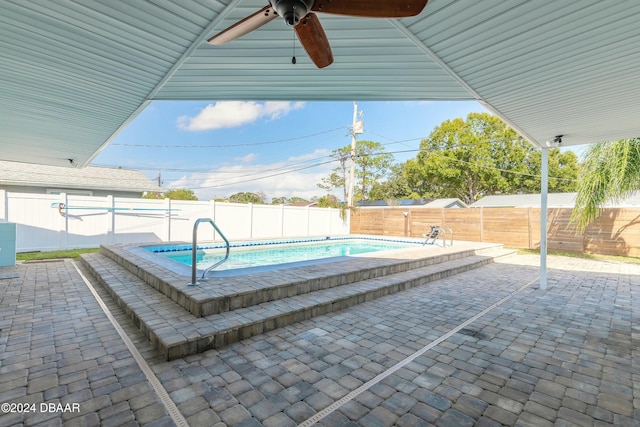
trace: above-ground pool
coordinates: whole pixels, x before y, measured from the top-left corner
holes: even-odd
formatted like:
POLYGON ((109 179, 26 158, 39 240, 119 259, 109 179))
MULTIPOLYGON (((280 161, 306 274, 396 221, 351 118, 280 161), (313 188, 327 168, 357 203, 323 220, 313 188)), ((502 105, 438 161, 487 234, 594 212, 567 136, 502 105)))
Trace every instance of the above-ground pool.
MULTIPOLYGON (((229 259, 217 267, 212 271, 221 271, 247 269, 253 270, 258 267, 262 267, 270 269, 283 265, 289 266, 293 263, 304 265, 326 261, 340 257, 344 257, 368 253, 419 247, 423 241, 408 239, 395 239, 352 237, 341 237, 339 238, 314 238, 232 242, 229 259)), ((192 258, 192 245, 154 245, 152 246, 142 246, 145 250, 190 267, 192 258)), ((196 260, 196 268, 205 269, 224 258, 226 249, 224 243, 216 243, 207 245, 198 245, 196 260)))

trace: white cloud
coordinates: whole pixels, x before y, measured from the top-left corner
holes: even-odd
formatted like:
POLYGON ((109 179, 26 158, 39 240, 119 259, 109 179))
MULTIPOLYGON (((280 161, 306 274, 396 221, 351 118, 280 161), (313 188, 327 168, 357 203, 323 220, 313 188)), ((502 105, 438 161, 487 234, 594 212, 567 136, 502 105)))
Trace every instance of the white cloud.
POLYGON ((220 101, 206 106, 199 114, 193 117, 185 116, 179 117, 177 124, 180 129, 191 131, 199 131, 237 127, 254 122, 262 118, 270 120, 274 120, 287 115, 290 111, 303 108, 304 102, 270 102, 260 103, 252 101, 220 101))
POLYGON ((235 160, 245 163, 249 163, 254 161, 258 156, 258 154, 254 153, 250 153, 246 155, 241 157, 236 157, 235 160))
POLYGON ((332 151, 325 149, 316 149, 314 152, 297 156, 292 156, 288 158, 288 161, 294 162, 303 161, 314 159, 322 159, 322 158, 330 155, 332 151))
MULTIPOLYGON (((325 195, 324 191, 316 186, 323 178, 327 177, 335 165, 330 163, 313 168, 291 172, 287 172, 286 168, 291 159, 286 162, 258 165, 237 165, 221 167, 206 173, 194 173, 172 182, 166 184, 167 188, 191 188, 200 200, 209 200, 215 197, 227 197, 238 192, 264 192, 269 200, 274 197, 289 197, 296 196, 309 199, 315 196, 319 197, 325 195), (261 179, 254 178, 265 177, 261 179)), ((335 192, 340 199, 342 194, 335 192)), ((311 154, 304 157, 309 159, 311 154)))

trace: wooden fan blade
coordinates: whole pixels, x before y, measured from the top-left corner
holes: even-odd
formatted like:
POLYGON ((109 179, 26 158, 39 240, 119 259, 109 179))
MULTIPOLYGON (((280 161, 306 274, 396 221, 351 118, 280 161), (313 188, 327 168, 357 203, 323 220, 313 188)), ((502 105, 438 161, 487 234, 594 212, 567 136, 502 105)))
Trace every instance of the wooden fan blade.
POLYGON ((314 13, 310 13, 297 24, 294 28, 301 43, 308 55, 318 68, 323 68, 333 63, 333 56, 329 41, 319 19, 314 13))
POLYGON ((236 39, 255 30, 277 18, 277 15, 271 6, 266 6, 257 12, 245 18, 212 37, 207 42, 213 45, 221 45, 236 39))
POLYGON ((414 16, 419 14, 426 6, 428 0, 316 0, 311 11, 333 14, 345 15, 362 17, 385 18, 398 18, 414 16))

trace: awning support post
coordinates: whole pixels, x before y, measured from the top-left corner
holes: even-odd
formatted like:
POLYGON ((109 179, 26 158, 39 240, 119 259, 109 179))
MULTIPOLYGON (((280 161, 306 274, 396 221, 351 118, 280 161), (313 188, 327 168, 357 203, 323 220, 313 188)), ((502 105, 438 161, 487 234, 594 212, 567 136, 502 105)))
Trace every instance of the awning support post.
POLYGON ((540 246, 540 289, 544 290, 547 289, 547 216, 548 194, 548 147, 541 147, 541 195, 540 246))

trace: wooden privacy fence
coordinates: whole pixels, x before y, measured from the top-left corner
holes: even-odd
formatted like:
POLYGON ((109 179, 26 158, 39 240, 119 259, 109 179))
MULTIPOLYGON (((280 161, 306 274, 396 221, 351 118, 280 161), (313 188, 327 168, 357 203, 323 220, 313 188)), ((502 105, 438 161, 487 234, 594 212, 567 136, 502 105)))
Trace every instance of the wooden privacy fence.
MULTIPOLYGON (((540 245, 540 208, 480 208, 458 209, 424 208, 405 209, 401 208, 360 208, 351 213, 350 232, 356 234, 363 234, 420 237, 429 230, 431 225, 437 225, 453 228, 454 238, 460 240, 502 243, 509 247, 538 249, 540 245)), ((604 209, 600 218, 590 225, 584 233, 578 233, 569 223, 572 210, 568 208, 548 209, 548 249, 611 255, 640 256, 640 208, 614 208, 604 209)))

